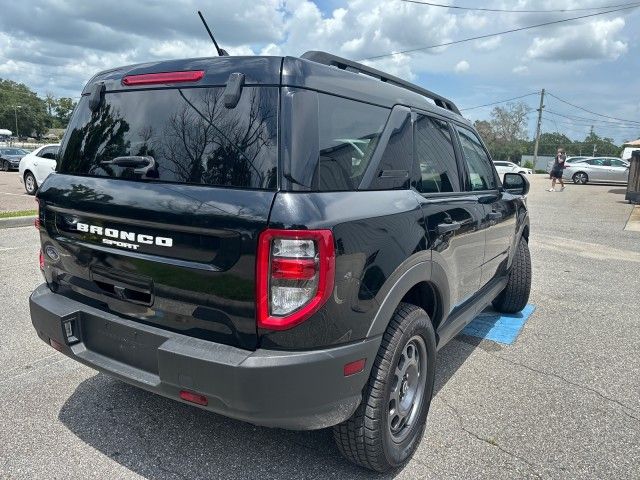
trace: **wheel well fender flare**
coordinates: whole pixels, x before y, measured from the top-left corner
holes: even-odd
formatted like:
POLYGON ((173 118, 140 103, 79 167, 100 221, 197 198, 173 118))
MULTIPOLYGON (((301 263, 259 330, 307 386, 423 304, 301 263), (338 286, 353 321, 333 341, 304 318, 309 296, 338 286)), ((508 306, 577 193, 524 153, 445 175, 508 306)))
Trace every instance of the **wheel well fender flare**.
POLYGON ((404 297, 413 287, 422 282, 427 282, 433 285, 437 291, 440 302, 442 302, 441 311, 445 313, 449 311, 449 290, 445 270, 437 263, 430 260, 427 260, 416 263, 410 267, 396 279, 393 282, 379 300, 379 308, 371 324, 366 336, 371 337, 382 335, 385 331, 392 317, 394 312, 404 297))

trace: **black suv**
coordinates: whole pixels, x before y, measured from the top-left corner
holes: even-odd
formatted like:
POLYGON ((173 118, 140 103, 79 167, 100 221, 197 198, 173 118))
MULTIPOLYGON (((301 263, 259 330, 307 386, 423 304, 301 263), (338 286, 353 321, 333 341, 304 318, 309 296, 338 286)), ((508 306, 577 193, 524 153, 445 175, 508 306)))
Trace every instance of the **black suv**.
POLYGON ((97 74, 86 86, 61 145, 57 174, 50 175, 39 190, 40 265, 47 283, 35 289, 30 300, 32 321, 40 338, 69 357, 141 388, 254 424, 291 429, 333 428, 338 447, 352 462, 381 472, 402 465, 416 449, 423 433, 433 389, 436 352, 489 304, 506 313, 525 307, 530 289, 529 221, 525 199, 529 183, 520 174, 506 174, 502 184, 479 136, 450 100, 372 68, 321 52, 309 52, 301 57, 227 57, 158 62, 119 68, 97 74))

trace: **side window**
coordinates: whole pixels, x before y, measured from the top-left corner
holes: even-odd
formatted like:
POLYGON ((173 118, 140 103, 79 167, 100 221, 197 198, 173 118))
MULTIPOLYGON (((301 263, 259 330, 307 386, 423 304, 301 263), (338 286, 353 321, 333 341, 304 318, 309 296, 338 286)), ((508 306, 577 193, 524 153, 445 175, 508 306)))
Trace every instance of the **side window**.
POLYGON ((416 190, 422 193, 454 192, 460 190, 458 172, 453 144, 447 122, 424 115, 418 115, 415 125, 415 153, 420 172, 416 186, 416 190))
POLYGON ((55 154, 57 149, 54 147, 47 147, 43 149, 42 149, 37 156, 42 158, 49 159, 55 159, 55 154))
POLYGON ((413 160, 413 141, 411 115, 409 111, 392 113, 388 123, 395 126, 386 140, 386 135, 381 138, 381 142, 379 148, 384 148, 380 160, 377 177, 372 181, 369 189, 376 190, 409 189, 410 183, 410 175, 412 168, 413 160))
POLYGON ((463 153, 464 158, 468 167, 470 184, 473 191, 492 190, 497 188, 493 167, 490 160, 477 136, 470 130, 460 127, 456 127, 458 132, 463 153))
POLYGON ((355 190, 359 185, 363 175, 370 161, 390 111, 385 108, 324 94, 318 94, 319 163, 313 183, 315 188, 321 191, 355 190))
POLYGON ((616 159, 612 159, 611 162, 613 166, 618 167, 626 167, 627 165, 622 160, 616 159))

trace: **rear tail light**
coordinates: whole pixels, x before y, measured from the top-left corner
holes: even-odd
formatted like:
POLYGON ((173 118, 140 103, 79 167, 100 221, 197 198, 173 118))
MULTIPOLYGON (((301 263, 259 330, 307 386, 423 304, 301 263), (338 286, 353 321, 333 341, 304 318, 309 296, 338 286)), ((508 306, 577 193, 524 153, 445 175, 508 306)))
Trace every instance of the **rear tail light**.
POLYGON ((280 330, 288 329, 306 320, 324 304, 331 294, 334 284, 335 256, 332 231, 328 230, 283 230, 267 229, 260 235, 258 247, 256 284, 257 318, 258 327, 267 329, 280 330))
POLYGON ((194 70, 190 71, 167 72, 159 73, 128 75, 122 79, 122 84, 126 86, 148 85, 155 84, 181 83, 188 82, 196 82, 202 79, 205 73, 203 70, 194 70))
POLYGON ((42 250, 40 250, 39 255, 39 266, 41 271, 44 271, 45 267, 44 254, 42 250))

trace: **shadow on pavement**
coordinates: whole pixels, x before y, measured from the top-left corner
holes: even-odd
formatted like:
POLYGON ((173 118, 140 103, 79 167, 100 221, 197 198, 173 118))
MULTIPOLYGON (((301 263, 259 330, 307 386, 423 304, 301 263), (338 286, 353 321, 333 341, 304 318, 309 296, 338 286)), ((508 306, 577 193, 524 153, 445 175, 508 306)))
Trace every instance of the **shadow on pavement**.
POLYGON ((608 190, 608 193, 615 194, 626 194, 627 188, 625 187, 623 188, 617 188, 608 190))
MULTIPOLYGON (((306 432, 299 432, 259 427, 231 419, 158 396, 98 373, 80 384, 64 404, 59 414, 60 421, 81 440, 135 473, 148 478, 329 478, 394 478, 400 471, 385 475, 378 475, 352 465, 342 458, 333 441, 331 429, 306 432)), ((439 352, 434 394, 437 395, 482 340, 472 337, 460 336, 453 340, 439 352)))

